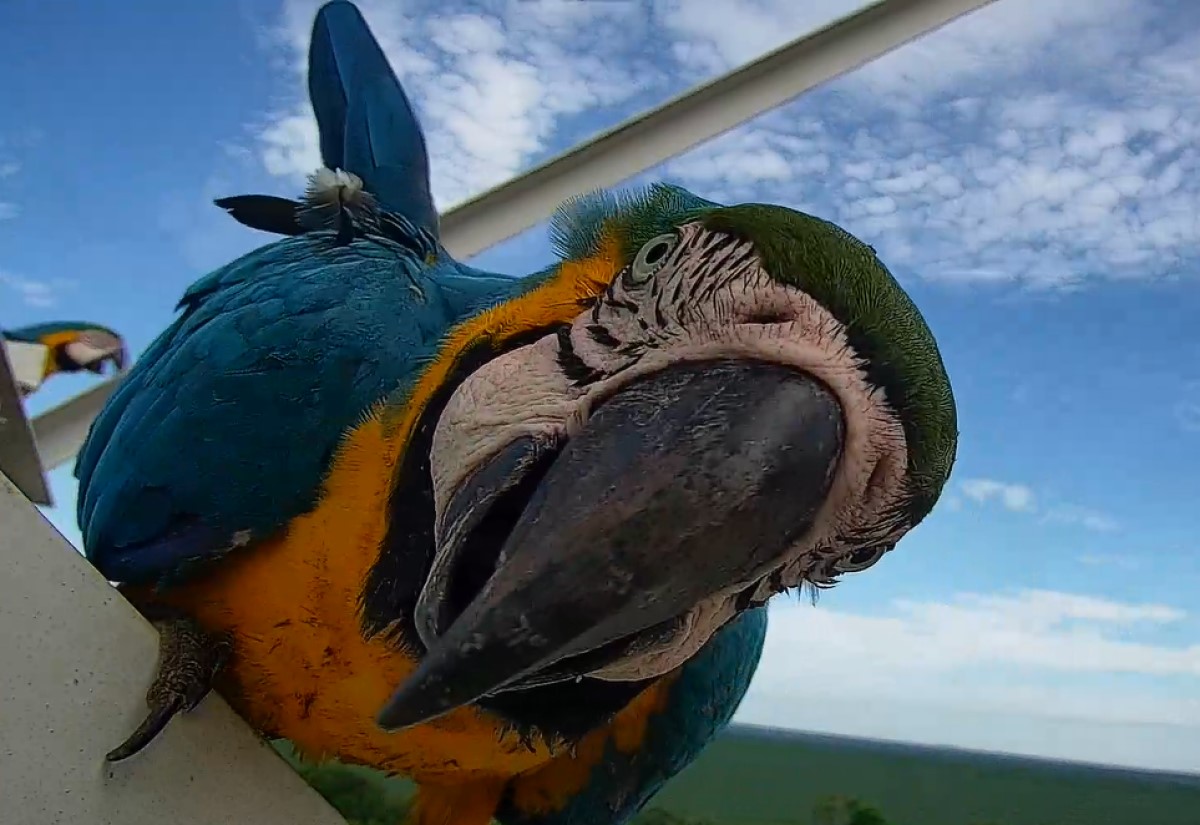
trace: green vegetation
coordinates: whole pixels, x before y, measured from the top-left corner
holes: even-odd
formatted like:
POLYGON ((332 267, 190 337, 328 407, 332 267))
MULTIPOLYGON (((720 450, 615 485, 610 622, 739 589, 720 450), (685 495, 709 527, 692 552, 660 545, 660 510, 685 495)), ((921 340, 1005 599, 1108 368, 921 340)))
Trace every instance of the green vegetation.
POLYGON ((298 770, 308 783, 329 802, 347 821, 349 825, 402 825, 408 802, 406 794, 390 793, 385 781, 350 767, 334 764, 321 767, 298 765, 298 770))
MULTIPOLYGON (((890 746, 820 736, 775 734, 739 729, 721 738, 696 763, 674 780, 635 821, 636 825, 1097 825, 1195 825, 1200 804, 1200 778, 1104 769, 987 756, 956 751, 890 746)), ((317 768, 296 763, 285 746, 280 748, 306 779, 354 825, 400 825, 411 793, 411 785, 362 768, 334 765, 317 768)))
MULTIPOLYGON (((347 821, 348 825, 403 825, 409 800, 405 793, 390 792, 386 779, 381 781, 369 772, 342 765, 334 764, 321 767, 297 765, 301 774, 347 821)), ((834 796, 821 799, 812 812, 811 822, 815 825, 891 825, 879 810, 854 799, 834 796)), ((685 818, 660 808, 651 808, 634 819, 634 825, 717 825, 709 820, 685 818)))
POLYGON ((1195 825, 1200 807, 1200 777, 1187 778, 988 756, 959 751, 881 745, 831 737, 773 734, 740 728, 714 743, 699 760, 660 793, 652 803, 683 817, 713 820, 725 825, 765 823, 808 825, 810 814, 825 796, 840 796, 863 800, 882 811, 890 825, 1149 825, 1195 825))

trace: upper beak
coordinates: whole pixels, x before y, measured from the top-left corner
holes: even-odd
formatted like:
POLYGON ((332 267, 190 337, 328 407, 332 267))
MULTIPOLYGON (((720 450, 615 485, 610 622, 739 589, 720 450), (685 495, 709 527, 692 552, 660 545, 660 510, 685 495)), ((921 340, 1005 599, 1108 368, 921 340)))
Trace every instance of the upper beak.
MULTIPOLYGON (((617 651, 604 664, 621 655, 629 638, 679 618, 704 599, 742 583, 752 584, 777 566, 786 552, 810 529, 826 498, 843 451, 843 412, 832 391, 812 377, 783 366, 757 362, 687 362, 632 381, 594 411, 582 433, 573 438, 552 462, 504 543, 495 571, 467 606, 432 642, 415 673, 399 687, 377 718, 387 730, 418 724, 497 692, 537 682, 537 675, 584 653, 593 670, 601 648, 617 651)), ((481 498, 471 480, 454 497, 481 498)))

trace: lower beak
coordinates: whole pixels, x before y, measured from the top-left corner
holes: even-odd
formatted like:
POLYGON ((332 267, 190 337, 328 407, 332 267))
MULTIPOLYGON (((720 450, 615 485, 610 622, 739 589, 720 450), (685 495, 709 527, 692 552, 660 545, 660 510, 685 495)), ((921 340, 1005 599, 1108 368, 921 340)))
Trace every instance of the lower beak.
MULTIPOLYGON (((831 390, 810 376, 778 365, 754 361, 687 362, 632 381, 594 411, 586 426, 553 461, 505 541, 493 575, 433 643, 415 673, 401 685, 377 717, 383 729, 416 725, 491 694, 518 687, 566 660, 609 647, 625 651, 621 642, 681 617, 701 601, 741 583, 751 584, 770 572, 811 527, 825 501, 843 451, 843 412, 831 390)), ((457 496, 478 495, 468 484, 457 496)))

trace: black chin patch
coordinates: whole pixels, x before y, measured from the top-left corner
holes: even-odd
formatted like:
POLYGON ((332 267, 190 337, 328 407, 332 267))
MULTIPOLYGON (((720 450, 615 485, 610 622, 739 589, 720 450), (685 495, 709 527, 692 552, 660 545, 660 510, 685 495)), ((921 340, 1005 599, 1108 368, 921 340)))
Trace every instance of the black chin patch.
POLYGON ((552 740, 577 741, 593 730, 609 721, 655 680, 650 679, 633 682, 615 682, 589 678, 584 678, 577 681, 563 682, 541 687, 509 692, 481 699, 478 705, 508 721, 521 731, 537 730, 552 740))

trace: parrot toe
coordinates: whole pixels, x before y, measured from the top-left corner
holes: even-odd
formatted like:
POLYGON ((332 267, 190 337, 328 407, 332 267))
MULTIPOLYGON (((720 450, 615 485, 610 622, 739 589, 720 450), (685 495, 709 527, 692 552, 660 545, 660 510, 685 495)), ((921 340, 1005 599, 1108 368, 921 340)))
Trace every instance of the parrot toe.
POLYGON ((210 691, 214 680, 232 652, 232 645, 228 638, 207 633, 192 620, 177 613, 159 610, 146 613, 160 633, 159 660, 156 673, 146 696, 149 712, 143 721, 125 741, 106 755, 106 762, 114 763, 130 758, 149 745, 178 713, 192 710, 210 691))

